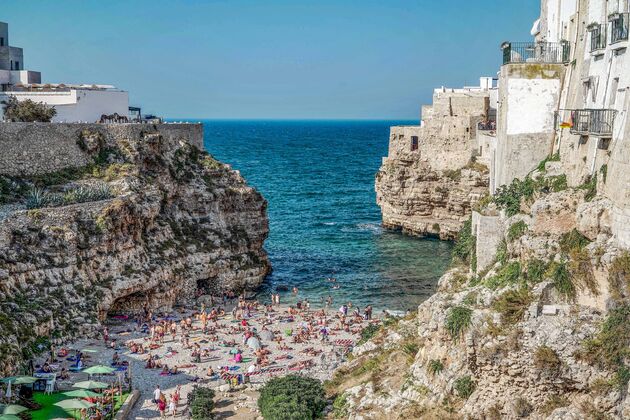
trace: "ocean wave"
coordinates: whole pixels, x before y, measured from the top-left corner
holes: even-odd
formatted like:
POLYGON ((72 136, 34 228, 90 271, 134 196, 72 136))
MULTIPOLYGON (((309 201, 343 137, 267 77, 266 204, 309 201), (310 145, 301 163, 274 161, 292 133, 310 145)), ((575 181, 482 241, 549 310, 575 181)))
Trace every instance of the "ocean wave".
POLYGON ((351 227, 343 228, 342 231, 345 232, 369 232, 375 235, 380 235, 383 231, 382 227, 378 224, 372 223, 359 223, 351 227))

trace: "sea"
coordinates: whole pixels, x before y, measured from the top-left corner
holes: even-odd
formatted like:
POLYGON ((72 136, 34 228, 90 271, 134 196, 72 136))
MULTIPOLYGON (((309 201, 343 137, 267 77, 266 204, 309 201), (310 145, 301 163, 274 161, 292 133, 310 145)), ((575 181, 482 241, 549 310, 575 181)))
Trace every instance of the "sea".
POLYGON ((397 311, 413 310, 435 291, 437 282, 451 261, 452 244, 434 239, 415 238, 381 228, 380 210, 376 203, 374 186, 375 176, 387 151, 390 126, 414 123, 409 121, 276 121, 204 120, 204 142, 209 153, 240 171, 247 181, 261 192, 268 202, 270 233, 265 245, 273 270, 259 290, 259 299, 269 301, 270 292, 280 292, 282 303, 294 303, 298 300, 308 299, 313 307, 320 307, 330 295, 335 307, 348 302, 362 307, 370 303, 377 311, 386 309, 397 311), (297 296, 291 291, 295 286, 298 290, 297 296))

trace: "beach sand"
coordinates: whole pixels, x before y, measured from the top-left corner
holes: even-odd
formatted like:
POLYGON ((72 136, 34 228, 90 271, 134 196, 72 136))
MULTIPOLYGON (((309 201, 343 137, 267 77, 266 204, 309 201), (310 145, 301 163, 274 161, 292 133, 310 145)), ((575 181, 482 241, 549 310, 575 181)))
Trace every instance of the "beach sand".
MULTIPOLYGON (((361 329, 371 323, 381 322, 377 320, 367 321, 354 316, 347 332, 340 328, 339 310, 324 309, 325 317, 315 316, 321 310, 301 311, 289 321, 288 305, 276 305, 270 313, 261 305, 246 318, 248 326, 243 328, 238 320, 228 311, 231 306, 228 302, 226 314, 218 319, 216 336, 219 340, 213 342, 208 334, 202 332, 200 320, 191 309, 171 312, 168 317, 177 321, 190 317, 193 321, 193 329, 189 334, 190 344, 198 343, 202 349, 209 349, 209 356, 202 358, 200 363, 193 363, 191 354, 193 350, 184 348, 180 341, 182 331, 179 327, 175 338, 170 334, 166 334, 160 347, 144 354, 132 354, 126 345, 131 342, 141 343, 148 349, 150 341, 150 334, 141 332, 135 322, 122 319, 107 319, 110 340, 116 340, 122 360, 129 362, 133 387, 141 393, 130 415, 129 419, 148 419, 159 418, 157 407, 152 401, 154 388, 158 385, 167 398, 176 390, 177 386, 181 385, 181 397, 178 407, 178 416, 168 418, 185 418, 187 394, 197 385, 215 389, 218 418, 245 419, 256 419, 259 415, 256 407, 257 391, 269 378, 291 374, 300 374, 324 380, 330 378, 334 370, 344 359, 349 347, 357 342, 361 329), (220 378, 210 380, 206 373, 209 365, 218 373, 221 366, 231 366, 230 374, 245 374, 256 359, 255 352, 244 343, 244 329, 248 328, 260 333, 265 322, 267 330, 274 332, 274 338, 281 337, 283 344, 289 346, 291 350, 280 350, 278 341, 260 339, 262 346, 271 352, 268 358, 271 364, 259 369, 259 373, 249 377, 250 383, 228 391, 228 383, 220 378), (178 375, 161 375, 162 369, 146 369, 145 364, 149 354, 159 357, 159 361, 171 367, 180 366, 178 375), (295 343, 284 331, 291 330, 295 333, 303 327, 305 322, 314 325, 310 339, 303 343, 295 343), (318 323, 326 319, 330 333, 327 341, 322 340, 318 323), (235 349, 242 350, 244 363, 234 363, 232 353, 235 349), (310 361, 311 367, 304 369, 289 367, 303 361, 310 361), (219 346, 224 341, 235 341, 236 345, 228 347, 219 346), (315 353, 304 353, 307 348, 313 349, 315 353)), ((66 347, 73 349, 92 349, 97 351, 88 354, 87 366, 101 364, 109 366, 115 350, 105 344, 104 340, 79 340, 66 347)), ((60 382, 60 387, 69 388, 72 383, 87 379, 87 373, 73 373, 68 381, 60 382)), ((95 379, 111 382, 116 381, 116 376, 102 376, 95 379)))

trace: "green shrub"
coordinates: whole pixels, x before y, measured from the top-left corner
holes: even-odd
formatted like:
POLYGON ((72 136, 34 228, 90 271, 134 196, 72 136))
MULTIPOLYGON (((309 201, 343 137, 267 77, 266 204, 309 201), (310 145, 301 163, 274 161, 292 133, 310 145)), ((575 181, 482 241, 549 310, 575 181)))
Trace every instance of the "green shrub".
POLYGON ((502 240, 497 247, 496 258, 497 262, 498 262, 502 265, 503 265, 507 262, 508 258, 508 254, 507 243, 503 240, 502 240))
POLYGON ((624 365, 624 360, 630 356, 630 305, 626 305, 609 311, 608 316, 602 324, 599 332, 595 338, 585 341, 583 350, 580 353, 581 358, 592 364, 596 364, 600 366, 613 369, 617 369, 624 365))
POLYGON ((463 225, 459 232, 452 251, 453 259, 465 263, 470 263, 470 258, 474 250, 476 238, 472 234, 472 218, 469 218, 463 225))
POLYGON ((496 274, 485 281, 484 284, 489 288, 495 290, 506 286, 511 284, 515 284, 520 279, 521 275, 521 267, 519 261, 513 261, 503 266, 496 274))
POLYGON ((547 157, 542 161, 538 164, 537 169, 540 172, 544 172, 546 171, 545 167, 547 162, 556 161, 560 161, 560 157, 559 152, 547 157))
POLYGON ((597 174, 591 176, 587 179, 585 183, 578 187, 578 188, 586 191, 585 196, 585 201, 589 202, 596 196, 597 192, 597 174))
POLYGON ((472 306, 476 305, 478 297, 478 293, 475 291, 470 291, 465 297, 462 301, 462 304, 469 306, 472 306))
POLYGON ((530 293, 526 288, 515 290, 508 290, 493 301, 492 307, 495 311, 501 314, 501 321, 503 325, 511 325, 515 324, 521 320, 527 308, 532 301, 532 297, 530 293))
POLYGON ((4 112, 4 120, 8 122, 50 122, 57 113, 55 108, 42 102, 36 102, 30 99, 20 101, 14 96, 9 96, 6 100, 2 101, 4 112))
POLYGON ((579 232, 574 227, 574 229, 562 235, 559 242, 560 248, 565 254, 569 253, 573 250, 580 250, 589 244, 591 241, 579 232))
POLYGON ((436 359, 432 359, 431 361, 430 359, 428 366, 428 370, 431 375, 436 375, 442 372, 444 368, 442 361, 436 359))
POLYGON ((345 394, 339 394, 335 399, 333 403, 333 411, 332 413, 335 418, 347 418, 348 416, 347 398, 345 394))
POLYGON ((188 401, 191 413, 191 418, 194 420, 204 420, 213 419, 214 415, 212 412, 214 408, 214 400, 215 392, 209 388, 196 387, 188 394, 188 401))
POLYGON ((461 306, 451 307, 447 315, 446 322, 446 328, 449 333, 453 339, 458 339, 468 328, 471 324, 472 316, 472 310, 468 308, 461 306))
POLYGON ((511 242, 521 237, 527 232, 528 228, 527 224, 523 221, 521 220, 511 225, 509 229, 508 230, 508 240, 511 242))
POLYGON ((527 266, 526 277, 529 282, 535 284, 540 283, 544 278, 545 273, 547 270, 547 265, 544 261, 537 259, 532 259, 527 262, 527 266))
POLYGON ((359 345, 364 343, 373 338, 380 329, 380 326, 375 324, 370 324, 361 330, 360 334, 360 338, 357 344, 359 345))
POLYGON ((262 415, 267 420, 275 420, 294 419, 298 420, 319 418, 321 415, 326 405, 326 400, 324 390, 321 381, 311 378, 304 377, 296 375, 290 375, 272 379, 262 387, 258 401, 258 405, 262 415))
POLYGON ((458 378, 454 383, 454 388, 457 392, 458 396, 464 399, 468 399, 471 396, 475 389, 476 385, 469 375, 458 378))
POLYGON ((457 169, 459 170, 444 170, 442 174, 451 180, 456 182, 460 180, 461 178, 461 169, 457 169))
POLYGON ((284 394, 271 396, 264 411, 261 408, 262 415, 265 420, 303 420, 314 419, 316 418, 306 401, 300 399, 295 396, 291 396, 284 394))
POLYGON ((602 179, 604 183, 606 183, 607 175, 607 164, 603 164, 600 169, 600 173, 602 174, 602 179))
POLYGON ((546 273, 552 280, 555 288, 564 298, 571 301, 575 299, 576 295, 576 289, 566 265, 566 263, 551 262, 546 273))

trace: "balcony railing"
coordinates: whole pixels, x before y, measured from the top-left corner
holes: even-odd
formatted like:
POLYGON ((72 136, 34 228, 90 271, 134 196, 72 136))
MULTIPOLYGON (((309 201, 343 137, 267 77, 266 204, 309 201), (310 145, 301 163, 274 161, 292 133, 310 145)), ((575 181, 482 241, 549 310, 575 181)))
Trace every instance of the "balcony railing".
POLYGON ((594 52, 598 50, 605 49, 606 47, 606 26, 601 24, 593 24, 588 27, 590 34, 590 52, 594 52))
POLYGON ((492 131, 496 130, 496 121, 480 121, 477 126, 478 131, 492 131))
POLYGON ((580 110, 571 110, 571 125, 570 132, 573 134, 598 136, 599 137, 608 137, 612 136, 612 133, 614 121, 617 111, 610 109, 582 109, 580 110))
POLYGON ((611 24, 611 38, 610 43, 613 44, 624 41, 627 41, 629 37, 629 33, 630 13, 618 13, 610 16, 610 20, 611 24))
POLYGON ((501 47, 503 51, 503 64, 520 63, 550 63, 555 64, 566 63, 570 61, 570 44, 565 41, 561 42, 504 42, 501 47))

